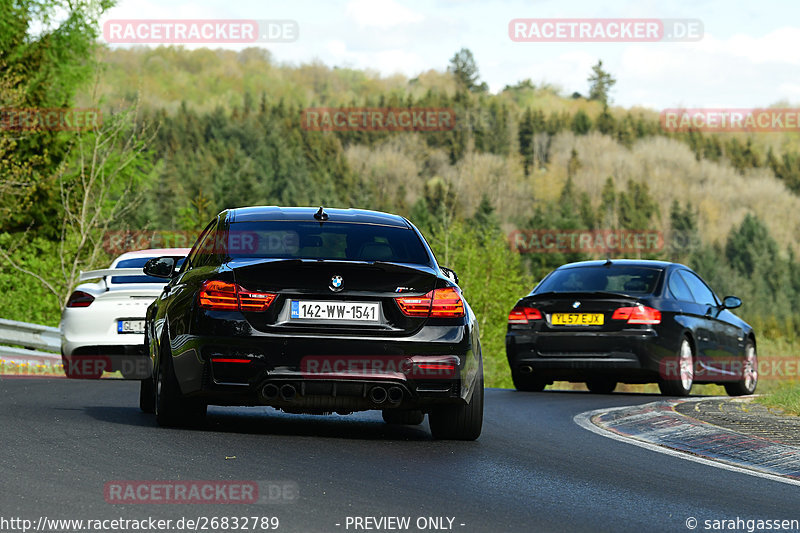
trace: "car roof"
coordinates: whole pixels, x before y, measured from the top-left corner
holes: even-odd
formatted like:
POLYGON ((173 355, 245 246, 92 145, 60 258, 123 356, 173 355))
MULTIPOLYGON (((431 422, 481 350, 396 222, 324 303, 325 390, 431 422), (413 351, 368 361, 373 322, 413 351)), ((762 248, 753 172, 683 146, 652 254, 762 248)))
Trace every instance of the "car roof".
MULTIPOLYGON (((226 210, 221 214, 227 214, 230 222, 267 221, 294 221, 317 222, 313 215, 321 208, 315 207, 253 206, 226 210)), ((402 216, 377 211, 358 209, 323 208, 328 217, 328 222, 341 222, 383 225, 406 228, 411 227, 408 221, 402 216)))
POLYGON ((606 265, 610 262, 610 266, 635 266, 664 269, 671 267, 679 267, 688 268, 681 264, 665 261, 652 260, 634 259, 612 259, 608 260, 593 260, 570 263, 560 266, 558 270, 571 268, 593 266, 602 266, 606 265))

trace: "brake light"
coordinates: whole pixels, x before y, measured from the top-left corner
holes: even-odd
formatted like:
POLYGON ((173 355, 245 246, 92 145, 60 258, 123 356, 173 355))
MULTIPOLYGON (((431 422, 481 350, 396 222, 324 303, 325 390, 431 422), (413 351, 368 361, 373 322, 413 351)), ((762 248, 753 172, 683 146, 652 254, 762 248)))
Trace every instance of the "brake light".
POLYGON ((455 318, 464 316, 464 305, 458 290, 453 287, 447 287, 434 290, 430 317, 438 317, 455 318))
POLYGON ((92 295, 82 291, 74 291, 70 296, 66 305, 66 307, 70 308, 81 307, 87 307, 96 299, 92 295))
POLYGON ((395 299, 401 311, 407 316, 426 317, 430 315, 431 299, 431 292, 419 297, 396 297, 395 299))
POLYGON ((659 310, 649 307, 640 305, 633 307, 622 307, 615 310, 612 316, 612 320, 626 320, 628 324, 660 324, 661 320, 661 313, 659 310))
POLYGON ((249 291, 234 283, 216 280, 209 280, 204 282, 199 293, 199 303, 202 308, 214 310, 260 312, 267 310, 277 295, 273 293, 266 293, 249 291))
POLYGON ((529 321, 542 320, 542 313, 536 308, 524 307, 516 307, 510 311, 508 318, 509 324, 528 324, 529 321))
POLYGON ((246 291, 239 286, 239 300, 241 311, 260 312, 266 311, 276 297, 276 294, 270 293, 263 293, 250 291, 246 291))
POLYGON ((456 318, 465 316, 464 303, 457 288, 451 287, 446 287, 430 291, 423 296, 409 297, 396 297, 395 300, 399 308, 406 316, 421 317, 444 318, 456 318))
POLYGON ((199 295, 200 306, 207 309, 218 310, 238 310, 239 308, 237 293, 237 284, 222 281, 212 280, 210 281, 205 281, 202 286, 199 295))

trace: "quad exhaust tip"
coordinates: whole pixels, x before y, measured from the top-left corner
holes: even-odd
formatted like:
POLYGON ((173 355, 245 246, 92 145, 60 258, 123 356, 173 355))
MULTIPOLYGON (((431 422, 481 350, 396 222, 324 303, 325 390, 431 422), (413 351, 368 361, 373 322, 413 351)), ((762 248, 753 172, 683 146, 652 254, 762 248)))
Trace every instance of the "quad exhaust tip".
POLYGON ((276 399, 279 395, 279 391, 278 387, 274 384, 270 383, 265 385, 262 389, 262 396, 267 400, 271 401, 276 399))
POLYGON ((388 401, 393 404, 399 403, 403 400, 404 394, 403 390, 397 386, 393 386, 388 389, 387 393, 388 401))
POLYGON ((381 404, 387 400, 388 395, 387 391, 384 387, 376 386, 369 390, 369 398, 373 403, 377 404, 381 404))
POLYGON ((280 394, 281 398, 285 401, 290 401, 294 399, 297 393, 296 389, 293 385, 289 384, 284 384, 280 389, 280 394))
POLYGON ((524 374, 529 374, 533 373, 533 369, 532 367, 528 365, 523 365, 525 366, 520 367, 520 372, 524 374))

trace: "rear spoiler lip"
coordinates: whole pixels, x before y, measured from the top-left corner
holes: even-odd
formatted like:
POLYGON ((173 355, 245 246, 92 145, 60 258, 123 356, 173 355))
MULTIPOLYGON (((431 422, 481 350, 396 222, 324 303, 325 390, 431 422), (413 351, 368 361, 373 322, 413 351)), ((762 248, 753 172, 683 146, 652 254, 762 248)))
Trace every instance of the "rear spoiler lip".
POLYGON ((545 299, 549 298, 562 299, 611 299, 616 298, 621 299, 640 300, 644 298, 653 297, 654 295, 650 293, 637 296, 620 292, 600 291, 575 291, 573 292, 569 291, 559 292, 549 291, 536 294, 530 294, 523 297, 526 299, 545 299))
POLYGON ((142 268, 118 268, 116 269, 107 269, 88 271, 81 271, 79 275, 79 281, 83 281, 91 279, 102 278, 108 276, 120 276, 139 275, 143 276, 145 275, 142 268))

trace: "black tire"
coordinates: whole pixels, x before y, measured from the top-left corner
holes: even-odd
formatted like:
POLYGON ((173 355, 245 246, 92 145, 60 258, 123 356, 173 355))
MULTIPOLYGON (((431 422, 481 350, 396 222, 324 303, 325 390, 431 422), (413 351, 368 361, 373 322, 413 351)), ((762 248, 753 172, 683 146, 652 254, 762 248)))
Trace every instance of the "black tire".
POLYGON ((382 411, 383 420, 388 424, 397 425, 420 425, 424 420, 425 414, 420 410, 388 409, 382 411))
POLYGON ((517 391, 528 392, 540 392, 544 390, 547 384, 544 379, 537 378, 530 374, 521 374, 520 372, 512 370, 512 381, 517 391))
POLYGON ((597 394, 609 394, 613 392, 617 385, 616 381, 605 379, 593 379, 586 382, 586 385, 590 392, 597 394))
POLYGON ((758 381, 758 363, 756 350, 754 344, 749 340, 745 346, 745 354, 743 363, 741 380, 734 382, 730 382, 723 384, 728 395, 735 396, 749 395, 754 393, 756 389, 758 381))
POLYGON ((150 379, 141 380, 140 385, 139 405, 141 410, 145 413, 151 414, 155 413, 155 389, 153 379, 149 378, 150 379))
POLYGON ((476 440, 480 435, 482 428, 484 391, 483 382, 483 366, 481 361, 476 388, 469 403, 451 406, 443 406, 431 410, 428 416, 431 433, 435 439, 450 440, 465 440, 469 441, 476 440))
POLYGON ((690 395, 694 380, 694 374, 695 354, 691 343, 685 335, 682 340, 675 358, 676 366, 670 364, 667 368, 668 370, 658 383, 660 391, 662 395, 684 397, 690 395), (674 367, 677 371, 678 375, 674 375, 676 371, 668 371, 674 367))
POLYGON ((207 405, 193 400, 184 398, 179 386, 172 362, 172 357, 167 348, 166 340, 162 344, 162 350, 155 381, 155 400, 154 404, 157 423, 163 427, 182 427, 196 425, 202 422, 207 410, 207 405))

